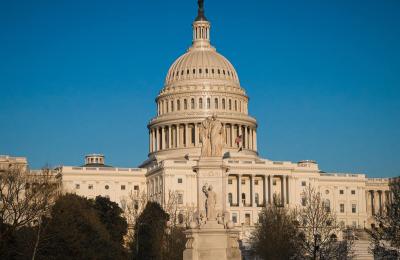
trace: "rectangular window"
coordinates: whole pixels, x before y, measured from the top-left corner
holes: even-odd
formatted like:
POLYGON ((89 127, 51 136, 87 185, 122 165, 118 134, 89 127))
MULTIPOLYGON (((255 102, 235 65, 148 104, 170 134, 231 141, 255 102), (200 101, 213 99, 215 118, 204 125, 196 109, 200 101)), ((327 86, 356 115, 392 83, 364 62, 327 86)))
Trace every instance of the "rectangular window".
POLYGON ((259 181, 257 180, 255 180, 254 183, 256 185, 258 185, 259 181))
POLYGON ((249 213, 246 213, 245 216, 245 225, 249 226, 251 223, 250 217, 251 219, 251 217, 249 213))
POLYGON ((238 222, 237 213, 232 213, 232 221, 233 223, 237 223, 238 222))
POLYGON ((134 190, 137 191, 139 190, 139 186, 138 185, 134 185, 134 190))
POLYGON ((356 204, 352 204, 352 213, 356 213, 356 204))
POLYGON ((75 184, 75 189, 80 189, 80 184, 75 184))
POLYGON ((228 179, 228 184, 232 184, 232 179, 228 179))
POLYGON ((339 192, 342 196, 344 194, 344 190, 340 190, 339 192))
POLYGON ((273 186, 276 186, 276 180, 273 180, 273 186))
POLYGON ((345 211, 345 209, 344 204, 340 204, 340 213, 344 213, 345 211))
POLYGON ((306 186, 306 181, 302 181, 301 184, 301 186, 306 186))
POLYGON ((126 188, 126 186, 125 185, 121 185, 121 190, 125 190, 126 188))
POLYGON ((246 180, 242 179, 241 182, 241 184, 245 184, 246 182, 246 180))
POLYGON ((93 188, 93 184, 89 184, 88 187, 89 190, 92 190, 93 188))
POLYGON ((179 184, 183 183, 183 182, 182 178, 178 178, 178 183, 181 183, 179 184))
POLYGON ((356 194, 356 191, 355 190, 351 190, 351 194, 354 195, 356 194))
POLYGON ((183 194, 182 193, 178 193, 178 204, 183 204, 183 194))

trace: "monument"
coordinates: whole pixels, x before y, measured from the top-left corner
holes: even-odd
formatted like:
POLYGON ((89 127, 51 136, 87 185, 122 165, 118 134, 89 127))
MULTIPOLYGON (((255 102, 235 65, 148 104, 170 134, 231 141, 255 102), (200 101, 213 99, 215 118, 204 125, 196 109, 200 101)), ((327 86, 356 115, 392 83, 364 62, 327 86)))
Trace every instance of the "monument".
POLYGON ((226 193, 227 173, 228 167, 225 166, 222 159, 222 149, 224 142, 224 134, 222 124, 215 115, 207 118, 201 123, 200 133, 202 146, 201 155, 197 164, 193 169, 196 173, 197 181, 197 206, 197 221, 190 223, 190 228, 185 233, 187 237, 186 249, 183 254, 183 260, 200 260, 204 259, 211 260, 219 260, 228 259, 241 260, 241 254, 238 243, 239 231, 233 229, 234 225, 228 219, 226 208, 226 193))

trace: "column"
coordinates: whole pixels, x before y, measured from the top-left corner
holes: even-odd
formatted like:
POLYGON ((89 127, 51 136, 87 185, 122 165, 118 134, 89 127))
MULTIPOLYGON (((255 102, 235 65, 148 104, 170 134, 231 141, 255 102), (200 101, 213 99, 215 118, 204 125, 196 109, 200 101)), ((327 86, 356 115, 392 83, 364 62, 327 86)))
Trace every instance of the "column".
POLYGON ((274 175, 270 175, 269 177, 269 181, 268 186, 269 184, 268 193, 268 198, 269 204, 271 204, 272 206, 273 200, 273 193, 272 191, 273 187, 272 183, 273 185, 273 179, 274 175))
POLYGON ((242 148, 245 149, 247 145, 247 141, 246 137, 247 139, 246 127, 244 126, 239 127, 241 128, 242 136, 242 148))
MULTIPOLYGON (((240 125, 238 125, 238 134, 239 136, 242 135, 242 145, 243 143, 243 139, 242 130, 242 126, 240 125)), ((240 147, 240 144, 237 146, 240 147)))
POLYGON ((198 124, 196 123, 194 124, 195 130, 195 146, 199 146, 199 131, 198 124))
POLYGON ((180 126, 178 123, 176 126, 176 147, 179 148, 180 146, 180 126))
POLYGON ((169 129, 168 134, 169 132, 168 145, 169 149, 173 148, 172 147, 172 137, 173 139, 172 134, 172 125, 169 125, 168 128, 169 129))
POLYGON ((289 196, 290 192, 288 191, 290 191, 289 186, 289 180, 290 180, 289 176, 284 177, 286 178, 286 195, 285 193, 286 197, 286 204, 289 204, 289 196))
POLYGON ((157 151, 159 151, 161 147, 160 142, 161 138, 160 137, 160 133, 159 128, 156 128, 156 132, 157 144, 157 151))
POLYGON ((264 176, 263 183, 263 201, 265 207, 267 204, 267 188, 268 178, 265 174, 264 176))
POLYGON ((250 128, 250 143, 249 141, 250 147, 249 147, 252 151, 253 147, 253 130, 254 129, 250 128))
POLYGON ((239 174, 237 176, 237 187, 238 185, 237 190, 237 199, 238 205, 240 208, 242 204, 241 197, 241 189, 242 191, 241 184, 241 180, 242 176, 243 175, 239 174))
POLYGON ((254 136, 255 138, 255 142, 254 140, 255 144, 254 145, 256 151, 257 149, 257 133, 256 128, 254 134, 255 134, 254 136))
POLYGON ((166 135, 165 130, 165 126, 162 126, 161 129, 161 137, 162 149, 165 149, 166 147, 166 139, 165 141, 166 137, 165 139, 166 135))
POLYGON ((375 213, 375 195, 373 190, 370 191, 371 199, 371 211, 372 215, 375 215, 376 211, 375 213))
POLYGON ((250 182, 250 206, 253 207, 254 205, 253 201, 254 199, 254 179, 252 175, 249 176, 250 182))
POLYGON ((185 147, 189 147, 189 143, 190 143, 189 141, 188 124, 185 124, 185 136, 184 134, 185 142, 185 147))
POLYGON ((281 177, 281 203, 284 207, 285 206, 286 198, 286 186, 285 188, 286 184, 286 179, 284 175, 282 176, 281 177))

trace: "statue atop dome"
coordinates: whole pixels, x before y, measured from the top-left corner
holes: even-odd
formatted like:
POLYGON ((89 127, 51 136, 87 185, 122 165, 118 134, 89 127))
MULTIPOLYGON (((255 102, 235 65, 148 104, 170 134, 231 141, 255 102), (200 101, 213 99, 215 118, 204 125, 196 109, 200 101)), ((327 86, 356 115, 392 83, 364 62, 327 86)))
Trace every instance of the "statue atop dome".
POLYGON ((198 15, 195 20, 196 21, 207 21, 207 19, 204 14, 204 0, 198 0, 198 15))
POLYGON ((207 117, 202 123, 200 130, 200 142, 202 143, 201 156, 208 157, 218 157, 222 156, 222 152, 224 139, 224 131, 222 123, 219 121, 215 115, 207 117))

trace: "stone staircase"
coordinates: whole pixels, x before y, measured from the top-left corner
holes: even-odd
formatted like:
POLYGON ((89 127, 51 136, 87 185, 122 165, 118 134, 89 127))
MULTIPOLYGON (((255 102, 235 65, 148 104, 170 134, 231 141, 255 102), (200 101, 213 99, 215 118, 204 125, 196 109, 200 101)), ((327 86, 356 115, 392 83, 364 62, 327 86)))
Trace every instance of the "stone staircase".
POLYGON ((352 259, 359 260, 374 260, 374 256, 373 255, 370 251, 370 245, 369 236, 366 232, 362 230, 359 230, 355 232, 356 239, 354 241, 353 248, 353 252, 354 258, 352 259))

